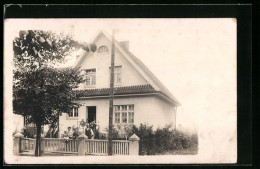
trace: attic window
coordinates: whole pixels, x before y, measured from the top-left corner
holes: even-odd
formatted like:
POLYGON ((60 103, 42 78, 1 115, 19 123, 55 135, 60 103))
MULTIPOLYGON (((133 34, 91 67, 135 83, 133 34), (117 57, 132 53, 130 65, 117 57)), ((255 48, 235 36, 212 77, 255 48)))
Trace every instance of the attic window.
MULTIPOLYGON (((121 86, 122 84, 122 66, 115 66, 114 69, 114 85, 117 86, 121 86)), ((112 69, 110 68, 109 68, 110 70, 112 69)))
POLYGON ((90 88, 88 87, 92 88, 95 87, 96 83, 96 69, 86 69, 85 72, 86 72, 85 77, 86 82, 85 83, 85 88, 90 88))
POLYGON ((108 53, 109 51, 108 47, 104 46, 100 46, 98 49, 98 53, 108 53))

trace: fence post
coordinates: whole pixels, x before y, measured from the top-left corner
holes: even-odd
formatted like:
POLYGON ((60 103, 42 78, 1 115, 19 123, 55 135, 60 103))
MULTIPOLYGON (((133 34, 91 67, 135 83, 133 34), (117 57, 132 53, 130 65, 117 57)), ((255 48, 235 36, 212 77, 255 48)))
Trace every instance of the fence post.
POLYGON ((20 155, 21 149, 21 139, 24 138, 24 135, 19 132, 15 134, 14 137, 14 155, 20 155))
POLYGON ((78 137, 78 156, 85 156, 85 139, 89 138, 83 133, 78 137))
POLYGON ((133 134, 129 139, 129 155, 139 155, 139 142, 140 138, 135 134, 133 134))
POLYGON ((41 138, 41 153, 44 153, 45 149, 45 139, 43 138, 41 138))

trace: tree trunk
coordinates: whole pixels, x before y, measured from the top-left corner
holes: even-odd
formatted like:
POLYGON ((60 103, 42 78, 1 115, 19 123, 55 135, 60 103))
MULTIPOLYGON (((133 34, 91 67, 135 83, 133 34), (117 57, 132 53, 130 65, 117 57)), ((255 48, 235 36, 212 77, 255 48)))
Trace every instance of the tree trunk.
POLYGON ((37 131, 36 136, 36 140, 35 145, 36 143, 35 148, 35 156, 40 156, 41 154, 41 124, 37 123, 39 124, 36 124, 37 131))

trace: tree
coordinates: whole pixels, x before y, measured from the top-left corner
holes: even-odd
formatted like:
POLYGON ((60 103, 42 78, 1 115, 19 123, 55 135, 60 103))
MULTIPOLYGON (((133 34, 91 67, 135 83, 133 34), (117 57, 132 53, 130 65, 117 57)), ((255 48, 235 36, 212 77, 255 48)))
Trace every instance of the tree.
POLYGON ((67 36, 47 31, 30 30, 28 31, 20 31, 19 38, 15 38, 13 43, 14 57, 14 65, 15 65, 13 77, 13 109, 14 113, 28 117, 28 121, 36 124, 37 131, 36 140, 35 156, 40 156, 41 125, 49 124, 56 120, 61 113, 69 113, 74 107, 79 105, 73 101, 76 97, 73 92, 73 88, 78 87, 78 84, 84 81, 79 69, 68 68, 62 69, 53 68, 57 62, 63 62, 68 55, 72 54, 72 52, 80 48, 87 50, 95 48, 94 44, 89 47, 85 44, 81 44, 74 40, 72 36, 67 36))

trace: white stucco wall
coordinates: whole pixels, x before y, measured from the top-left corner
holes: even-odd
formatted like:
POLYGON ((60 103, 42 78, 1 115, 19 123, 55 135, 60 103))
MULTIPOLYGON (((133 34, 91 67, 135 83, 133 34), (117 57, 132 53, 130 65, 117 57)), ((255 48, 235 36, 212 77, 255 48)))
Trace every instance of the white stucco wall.
MULTIPOLYGON (((134 124, 138 126, 142 123, 147 123, 145 124, 153 125, 155 129, 159 127, 163 127, 167 124, 174 123, 175 125, 175 119, 176 113, 174 107, 170 105, 158 97, 154 96, 138 96, 133 97, 123 97, 114 99, 114 105, 123 105, 134 104, 134 124)), ((86 121, 87 110, 86 106, 96 106, 96 121, 98 124, 101 132, 105 132, 105 128, 108 127, 109 107, 109 102, 107 98, 105 99, 89 99, 79 101, 83 105, 79 109, 79 116, 76 120, 71 120, 67 118, 67 114, 63 114, 60 118, 60 132, 62 133, 67 130, 67 127, 75 125, 76 127, 78 122, 83 119, 86 121)))
MULTIPOLYGON (((14 128, 13 126, 13 131, 11 131, 15 133, 18 132, 22 132, 22 130, 25 126, 24 125, 24 116, 15 114, 13 114, 13 119, 12 117, 13 124, 14 128)), ((49 129, 49 125, 43 125, 44 134, 45 134, 47 133, 49 129)))
MULTIPOLYGON (((101 46, 107 46, 109 49, 109 53, 96 53, 98 52, 88 54, 85 59, 82 63, 80 67, 82 68, 80 69, 91 69, 96 68, 96 88, 109 88, 110 76, 111 57, 111 44, 107 38, 103 36, 96 42, 97 48, 101 46)), ((115 53, 115 66, 122 66, 122 72, 121 79, 122 77, 122 82, 121 86, 141 85, 148 84, 148 83, 134 68, 118 50, 116 48, 115 53)), ((79 89, 84 89, 84 85, 83 84, 79 86, 79 89)))
POLYGON ((14 126, 13 131, 12 132, 18 131, 17 132, 19 131, 20 133, 24 126, 24 117, 21 115, 13 114, 12 120, 13 124, 12 126, 14 126))

